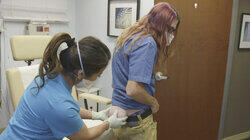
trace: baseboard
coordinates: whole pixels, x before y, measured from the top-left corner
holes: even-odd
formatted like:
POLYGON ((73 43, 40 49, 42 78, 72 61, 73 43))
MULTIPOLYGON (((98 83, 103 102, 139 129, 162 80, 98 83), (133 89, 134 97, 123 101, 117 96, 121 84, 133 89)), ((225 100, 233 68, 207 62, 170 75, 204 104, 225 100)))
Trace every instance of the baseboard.
POLYGON ((250 131, 242 133, 239 134, 224 138, 221 140, 250 140, 250 131))

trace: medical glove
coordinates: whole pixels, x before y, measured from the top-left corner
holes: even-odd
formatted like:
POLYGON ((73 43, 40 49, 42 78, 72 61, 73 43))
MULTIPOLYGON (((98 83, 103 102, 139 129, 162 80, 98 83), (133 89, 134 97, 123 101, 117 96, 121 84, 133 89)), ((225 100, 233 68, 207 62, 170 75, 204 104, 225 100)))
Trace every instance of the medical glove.
POLYGON ((103 121, 108 119, 108 117, 109 111, 111 107, 108 108, 99 112, 92 111, 92 119, 95 120, 102 120, 103 121))
POLYGON ((126 124, 126 121, 127 117, 121 118, 117 118, 117 115, 118 111, 116 110, 114 114, 107 119, 106 122, 109 122, 109 128, 120 128, 121 126, 126 124))

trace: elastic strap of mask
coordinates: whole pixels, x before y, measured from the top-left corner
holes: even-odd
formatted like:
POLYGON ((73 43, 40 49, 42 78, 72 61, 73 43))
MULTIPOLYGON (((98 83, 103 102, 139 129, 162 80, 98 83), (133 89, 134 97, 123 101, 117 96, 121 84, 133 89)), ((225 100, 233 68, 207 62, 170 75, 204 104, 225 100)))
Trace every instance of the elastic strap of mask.
POLYGON ((84 75, 85 73, 83 67, 81 56, 78 42, 76 40, 77 49, 80 62, 81 68, 83 72, 84 75))

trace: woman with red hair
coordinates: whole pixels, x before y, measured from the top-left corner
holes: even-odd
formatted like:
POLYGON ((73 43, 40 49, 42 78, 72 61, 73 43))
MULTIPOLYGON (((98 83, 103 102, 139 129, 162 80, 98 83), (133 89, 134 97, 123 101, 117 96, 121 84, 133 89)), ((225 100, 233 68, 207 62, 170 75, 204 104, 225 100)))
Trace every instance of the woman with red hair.
POLYGON ((177 11, 167 3, 163 2, 154 6, 149 13, 132 26, 124 30, 122 34, 118 38, 112 61, 112 71, 113 81, 112 85, 113 89, 112 104, 110 114, 116 110, 118 110, 118 117, 128 116, 126 125, 122 126, 121 128, 113 129, 115 135, 120 139, 124 139, 129 140, 129 139, 140 140, 157 140, 156 122, 154 122, 152 113, 156 113, 159 109, 159 105, 157 100, 155 97, 155 86, 154 67, 156 63, 160 61, 159 57, 167 58, 170 45, 176 34, 177 28, 180 21, 177 11))

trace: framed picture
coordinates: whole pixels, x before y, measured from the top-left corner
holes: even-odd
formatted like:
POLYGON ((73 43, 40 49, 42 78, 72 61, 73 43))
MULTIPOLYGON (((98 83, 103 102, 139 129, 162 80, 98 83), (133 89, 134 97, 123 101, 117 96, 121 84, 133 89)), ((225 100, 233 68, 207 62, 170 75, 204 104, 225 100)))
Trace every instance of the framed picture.
POLYGON ((132 25, 139 19, 140 4, 140 0, 108 0, 108 22, 107 35, 116 37, 120 35, 124 29, 131 26, 132 25))
POLYGON ((244 14, 246 13, 242 14, 242 19, 241 28, 239 45, 239 49, 241 50, 245 49, 249 49, 250 51, 250 14, 244 14))

